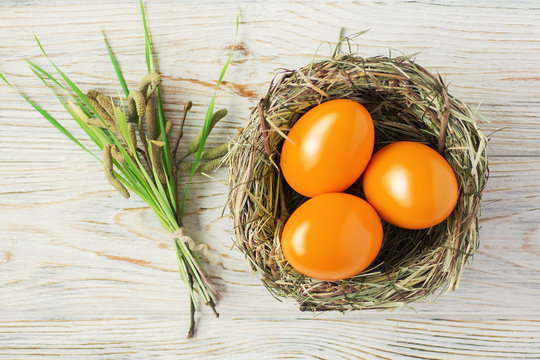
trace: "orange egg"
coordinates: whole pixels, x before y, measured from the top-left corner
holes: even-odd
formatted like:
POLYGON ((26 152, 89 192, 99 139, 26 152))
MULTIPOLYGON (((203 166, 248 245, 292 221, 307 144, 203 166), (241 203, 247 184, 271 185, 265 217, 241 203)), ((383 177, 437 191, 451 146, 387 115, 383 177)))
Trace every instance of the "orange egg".
POLYGON ((458 196, 458 186, 455 175, 451 167, 441 155, 430 147, 416 142, 403 141, 387 145, 375 153, 363 176, 363 188, 367 200, 377 211, 384 220, 394 225, 408 229, 421 229, 431 227, 440 223, 448 217, 455 207, 458 196))
POLYGON ((297 192, 305 196, 310 197, 331 192, 341 192, 353 184, 361 175, 368 163, 373 151, 374 139, 374 126, 369 112, 360 104, 351 100, 339 99, 325 102, 313 108, 304 114, 291 128, 283 145, 280 163, 283 175, 288 184, 297 192))
POLYGON ((356 275, 369 266, 376 257, 381 247, 383 234, 381 221, 375 210, 367 202, 360 198, 346 193, 327 193, 310 199, 296 209, 285 224, 281 238, 281 244, 283 253, 290 265, 303 274, 316 279, 333 281, 347 278, 356 275))

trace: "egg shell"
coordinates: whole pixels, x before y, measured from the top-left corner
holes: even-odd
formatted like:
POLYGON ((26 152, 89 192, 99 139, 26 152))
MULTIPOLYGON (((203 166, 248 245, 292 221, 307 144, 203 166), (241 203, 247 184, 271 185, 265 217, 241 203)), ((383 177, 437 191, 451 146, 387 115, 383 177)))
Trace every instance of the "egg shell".
POLYGON ((339 280, 351 277, 359 273, 370 265, 376 257, 382 245, 383 231, 381 221, 373 207, 361 198, 345 193, 327 193, 310 199, 297 208, 289 218, 284 227, 281 238, 281 245, 284 256, 292 267, 301 273, 310 277, 321 280, 339 280))
POLYGON ((453 170, 446 160, 436 151, 428 146, 417 142, 405 141, 399 141, 385 146, 374 154, 363 176, 363 189, 367 200, 377 211, 384 220, 394 225, 408 229, 422 229, 434 226, 445 220, 452 213, 458 198, 458 184, 453 170))
POLYGON ((374 128, 372 119, 367 109, 357 102, 346 99, 329 100, 314 107, 304 114, 291 128, 284 142, 281 153, 280 166, 284 177, 288 184, 297 192, 308 197, 312 197, 326 193, 343 191, 352 185, 360 176, 366 167, 373 152, 374 140, 374 128))

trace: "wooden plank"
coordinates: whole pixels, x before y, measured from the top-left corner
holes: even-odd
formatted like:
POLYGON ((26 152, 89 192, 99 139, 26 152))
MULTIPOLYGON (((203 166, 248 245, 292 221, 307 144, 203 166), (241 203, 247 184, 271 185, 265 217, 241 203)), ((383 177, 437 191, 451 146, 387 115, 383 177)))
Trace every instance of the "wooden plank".
MULTIPOLYGON (((301 2, 285 6, 247 2, 241 7, 246 14, 241 26, 242 50, 235 55, 236 65, 232 67, 226 84, 218 104, 230 108, 232 114, 227 131, 242 123, 255 99, 263 94, 276 69, 282 67, 292 68, 300 66, 311 60, 318 47, 317 55, 327 56, 341 25, 350 33, 369 28, 369 32, 357 39, 359 53, 364 56, 401 52, 410 53, 421 52, 417 57, 418 62, 442 74, 452 85, 452 92, 480 110, 492 123, 483 127, 488 132, 505 128, 492 139, 492 151, 503 155, 516 154, 540 155, 537 150, 523 144, 523 139, 538 140, 539 133, 536 119, 539 111, 537 81, 540 77, 540 68, 532 53, 539 51, 540 19, 539 11, 522 9, 518 6, 504 10, 504 29, 500 25, 501 11, 497 5, 470 7, 463 4, 443 7, 436 4, 400 3, 392 6, 376 4, 366 6, 343 3, 333 5, 321 3, 320 10, 301 2), (287 35, 288 43, 281 41, 277 28, 287 35), (359 19, 357 14, 367 14, 359 19)), ((143 47, 138 5, 131 3, 123 6, 96 2, 73 8, 63 3, 4 7, 10 22, 2 25, 8 34, 3 41, 4 64, 2 70, 9 75, 27 76, 31 73, 20 63, 22 55, 34 60, 44 61, 33 41, 32 30, 38 34, 52 57, 85 88, 101 87, 111 89, 113 95, 117 87, 96 23, 109 30, 109 37, 130 83, 135 85, 144 68, 143 47), (86 19, 74 18, 78 11, 87 14, 86 19), (47 27, 47 19, 55 19, 54 26, 47 27), (122 22, 117 21, 120 9, 122 13, 122 22)), ((235 3, 221 2, 213 6, 202 3, 191 3, 172 7, 166 2, 155 2, 148 10, 155 46, 165 78, 167 109, 178 117, 184 101, 191 98, 196 104, 193 115, 200 118, 209 99, 213 85, 232 40, 236 7, 235 3), (209 23, 207 19, 221 19, 209 23)), ((38 80, 21 79, 21 88, 28 91, 49 108, 53 100, 46 91, 35 89, 41 86, 38 80)), ((25 106, 17 99, 13 99, 13 112, 5 113, 6 118, 19 119, 23 114, 16 110, 25 106)), ((186 130, 192 134, 198 128, 189 121, 186 130)))
MULTIPOLYGON (((540 172, 537 159, 521 160, 501 158, 492 164, 493 175, 486 191, 483 213, 482 245, 473 262, 466 270, 459 291, 441 297, 436 304, 418 304, 413 311, 352 313, 344 315, 299 313, 293 303, 275 301, 250 273, 240 253, 230 249, 232 235, 229 219, 218 216, 226 196, 224 186, 198 177, 188 211, 188 225, 195 237, 206 241, 223 256, 223 265, 210 267, 213 281, 223 296, 219 306, 222 317, 216 320, 204 309, 200 321, 200 332, 196 339, 187 342, 182 336, 188 321, 188 303, 184 287, 176 271, 176 262, 167 234, 161 230, 152 213, 141 205, 126 209, 117 194, 106 189, 88 194, 80 184, 86 180, 75 178, 71 190, 79 189, 80 193, 67 200, 33 205, 1 206, 7 245, 4 251, 1 302, 8 312, 0 312, 0 332, 6 340, 0 347, 0 359, 32 354, 51 354, 93 359, 102 356, 140 356, 207 353, 219 358, 248 358, 268 347, 267 359, 297 353, 336 358, 396 358, 398 353, 403 356, 446 359, 478 357, 518 359, 536 354, 540 333, 537 315, 540 311, 537 300, 540 287, 537 264, 540 254, 537 208, 525 199, 539 195, 540 172), (266 344, 256 349, 248 344, 266 344)), ((221 181, 225 179, 225 171, 216 174, 221 181)))
MULTIPOLYGON (((184 339, 189 319, 187 292, 179 277, 176 260, 168 234, 163 231, 151 211, 138 199, 123 200, 107 183, 98 164, 54 130, 7 87, 0 86, 0 292, 0 359, 137 359, 150 357, 193 359, 275 359, 296 358, 347 359, 540 359, 540 310, 540 231, 538 199, 540 195, 539 97, 540 9, 535 1, 512 3, 501 1, 471 3, 466 1, 430 2, 359 2, 148 1, 148 17, 164 80, 165 108, 171 119, 178 122, 184 102, 191 98, 195 105, 186 127, 186 143, 198 130, 218 74, 233 40, 236 9, 241 15, 240 45, 216 106, 229 108, 230 113, 210 139, 210 146, 226 140, 245 122, 251 108, 263 94, 278 67, 296 68, 312 60, 318 46, 317 55, 328 56, 341 26, 349 33, 372 28, 357 40, 361 56, 387 54, 389 47, 409 53, 421 51, 416 61, 446 76, 453 93, 477 108, 493 123, 481 125, 487 133, 504 128, 490 138, 491 173, 482 208, 481 248, 465 271, 459 291, 441 296, 435 304, 420 304, 393 312, 301 314, 292 301, 277 302, 250 272, 242 254, 232 247, 232 224, 223 210, 226 199, 226 170, 215 173, 217 181, 196 176, 185 215, 190 232, 220 254, 223 263, 208 267, 212 280, 222 295, 218 308, 222 315, 218 320, 204 307, 199 317, 199 331, 195 340, 184 339)), ((33 42, 32 31, 37 33, 53 59, 85 89, 100 88, 115 94, 118 88, 96 24, 104 26, 130 85, 134 87, 144 71, 143 42, 139 10, 135 1, 60 2, 22 1, 0 2, 2 42, 0 46, 0 70, 77 134, 82 136, 46 89, 33 77, 20 58, 27 57, 41 64, 47 63, 33 42)))

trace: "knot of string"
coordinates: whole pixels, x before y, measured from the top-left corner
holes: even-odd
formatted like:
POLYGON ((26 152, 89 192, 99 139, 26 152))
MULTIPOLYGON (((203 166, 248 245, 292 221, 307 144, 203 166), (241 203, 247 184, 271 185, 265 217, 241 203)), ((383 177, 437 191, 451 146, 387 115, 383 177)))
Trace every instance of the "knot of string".
POLYGON ((220 257, 218 253, 209 248, 209 247, 206 243, 200 242, 196 243, 187 233, 184 227, 181 227, 171 234, 173 239, 179 241, 187 246, 191 250, 203 256, 211 265, 215 265, 220 263, 220 257))

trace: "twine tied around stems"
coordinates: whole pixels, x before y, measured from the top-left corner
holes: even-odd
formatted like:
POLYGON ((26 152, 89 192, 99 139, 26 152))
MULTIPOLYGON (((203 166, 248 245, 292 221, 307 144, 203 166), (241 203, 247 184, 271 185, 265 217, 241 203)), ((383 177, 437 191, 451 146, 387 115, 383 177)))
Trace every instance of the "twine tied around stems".
POLYGON ((197 243, 186 233, 185 227, 181 227, 172 233, 171 237, 175 240, 177 240, 189 247, 189 249, 199 254, 202 254, 203 257, 206 258, 211 265, 216 265, 221 263, 219 254, 215 251, 211 249, 207 244, 202 242, 197 243))

